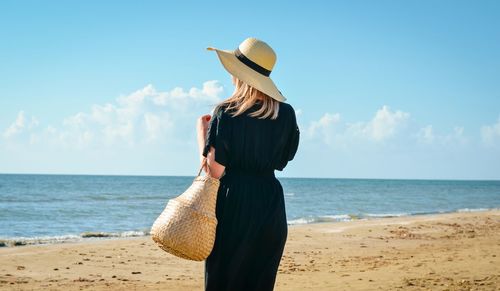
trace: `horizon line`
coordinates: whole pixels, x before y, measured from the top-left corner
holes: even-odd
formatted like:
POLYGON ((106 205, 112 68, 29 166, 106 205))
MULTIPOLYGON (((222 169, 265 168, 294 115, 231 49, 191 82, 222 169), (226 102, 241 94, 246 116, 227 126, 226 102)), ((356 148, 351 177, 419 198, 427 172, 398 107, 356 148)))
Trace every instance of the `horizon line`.
MULTIPOLYGON (((421 181, 473 181, 496 182, 500 182, 500 179, 474 179, 452 178, 382 178, 350 177, 307 177, 293 176, 289 177, 285 176, 276 176, 276 178, 295 179, 319 179, 342 180, 398 180, 421 181)), ((0 175, 19 175, 62 176, 100 176, 123 177, 192 177, 196 177, 196 175, 181 175, 139 174, 91 174, 87 173, 83 174, 69 173, 14 173, 0 172, 0 175)))

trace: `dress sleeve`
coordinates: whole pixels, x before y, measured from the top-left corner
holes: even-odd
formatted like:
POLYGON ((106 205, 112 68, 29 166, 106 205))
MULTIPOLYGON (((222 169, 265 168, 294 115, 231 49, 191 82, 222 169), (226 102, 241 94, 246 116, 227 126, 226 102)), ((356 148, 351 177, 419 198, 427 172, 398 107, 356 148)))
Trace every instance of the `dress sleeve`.
POLYGON ((210 121, 207 133, 205 145, 203 152, 203 156, 207 157, 212 145, 215 149, 215 155, 214 157, 215 161, 224 166, 227 166, 229 159, 229 121, 226 115, 221 108, 217 108, 214 112, 210 121))
POLYGON ((300 130, 297 123, 296 118, 295 111, 293 111, 292 118, 292 128, 289 139, 287 153, 287 161, 289 161, 293 160, 298 149, 299 142, 300 138, 300 130))
POLYGON ((276 168, 277 170, 281 171, 285 168, 289 161, 293 160, 298 149, 299 142, 300 138, 300 130, 297 123, 296 118, 295 112, 293 109, 289 119, 290 125, 287 130, 286 143, 284 147, 283 152, 280 159, 279 164, 276 168))

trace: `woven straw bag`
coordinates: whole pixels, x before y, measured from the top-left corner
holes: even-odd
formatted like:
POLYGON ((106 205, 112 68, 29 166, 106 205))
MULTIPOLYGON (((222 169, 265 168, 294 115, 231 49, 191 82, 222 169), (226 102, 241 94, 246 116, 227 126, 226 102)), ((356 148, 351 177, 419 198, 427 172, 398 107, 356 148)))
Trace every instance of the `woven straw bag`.
POLYGON ((206 158, 204 158, 202 165, 191 186, 183 193, 178 197, 169 200, 164 210, 156 220, 152 226, 150 233, 154 242, 163 250, 178 257, 190 260, 199 261, 203 261, 208 257, 212 250, 215 240, 217 221, 215 212, 216 208, 217 193, 220 183, 219 179, 214 178, 209 175, 200 176, 201 170, 206 163, 208 167, 206 158))

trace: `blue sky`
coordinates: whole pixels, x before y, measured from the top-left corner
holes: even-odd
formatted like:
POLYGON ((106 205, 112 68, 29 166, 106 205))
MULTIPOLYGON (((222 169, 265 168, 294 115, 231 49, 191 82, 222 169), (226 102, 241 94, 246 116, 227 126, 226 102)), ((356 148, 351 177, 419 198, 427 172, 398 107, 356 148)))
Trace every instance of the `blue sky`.
POLYGON ((0 7, 0 173, 33 173, 195 175, 198 167, 195 128, 195 117, 209 112, 215 102, 226 98, 233 92, 230 79, 213 52, 204 50, 208 46, 232 50, 247 37, 257 37, 271 45, 279 56, 271 76, 297 113, 301 134, 299 153, 280 176, 299 177, 456 179, 500 179, 500 4, 496 1, 369 1, 253 2, 251 7, 237 6, 234 2, 208 1, 170 3, 166 1, 1 1, 0 7))

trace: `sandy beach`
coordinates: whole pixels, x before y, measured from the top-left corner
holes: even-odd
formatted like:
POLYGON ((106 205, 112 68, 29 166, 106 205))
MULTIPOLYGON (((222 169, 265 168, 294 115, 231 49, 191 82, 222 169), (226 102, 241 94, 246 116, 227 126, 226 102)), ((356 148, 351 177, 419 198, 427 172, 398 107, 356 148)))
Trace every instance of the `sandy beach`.
MULTIPOLYGON (((275 290, 500 290, 500 211, 484 211, 361 220, 347 222, 310 224, 289 226, 289 235, 277 278, 275 290)), ((203 262, 195 262, 179 259, 160 250, 149 237, 97 240, 75 243, 0 248, 0 290, 203 290, 203 262)))

